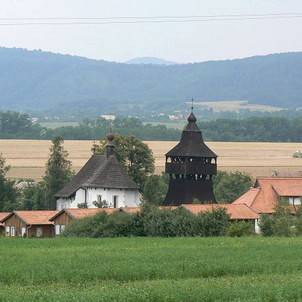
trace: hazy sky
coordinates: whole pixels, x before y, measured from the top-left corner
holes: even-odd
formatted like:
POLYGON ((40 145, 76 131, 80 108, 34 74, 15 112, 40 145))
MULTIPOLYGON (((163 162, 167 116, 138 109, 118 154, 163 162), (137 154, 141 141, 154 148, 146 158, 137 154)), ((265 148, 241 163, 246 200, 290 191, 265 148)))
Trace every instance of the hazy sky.
MULTIPOLYGON (((261 54, 292 51, 302 51, 302 18, 285 19, 253 20, 209 22, 138 24, 75 25, 53 26, 1 26, 1 24, 9 22, 2 19, 0 23, 0 46, 47 50, 54 52, 74 54, 87 57, 115 61, 124 61, 134 57, 147 56, 154 56, 179 62, 186 62, 201 61, 217 59, 243 57, 261 54)), ((38 0, 0 0, 0 18, 28 18, 61 17, 128 17, 200 15, 243 14, 302 13, 302 0, 167 0, 38 0)))

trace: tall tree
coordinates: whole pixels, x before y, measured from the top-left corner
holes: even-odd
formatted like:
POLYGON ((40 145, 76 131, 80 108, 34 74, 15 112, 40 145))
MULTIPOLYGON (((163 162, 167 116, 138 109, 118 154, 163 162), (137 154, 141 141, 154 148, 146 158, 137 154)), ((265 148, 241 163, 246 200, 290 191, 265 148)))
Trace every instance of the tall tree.
POLYGON ((6 161, 3 157, 1 153, 0 156, 0 211, 9 211, 13 210, 17 208, 17 200, 18 192, 14 185, 14 181, 7 179, 6 175, 10 168, 10 166, 6 165, 6 161))
POLYGON ((167 193, 168 187, 168 179, 167 175, 163 174, 161 175, 152 175, 148 177, 144 185, 143 196, 143 201, 157 205, 158 205, 162 204, 164 200, 167 193))
POLYGON ((243 173, 237 171, 228 173, 223 171, 219 171, 214 179, 214 191, 216 199, 218 203, 230 203, 232 202, 244 193, 251 187, 253 183, 250 175, 243 173))
POLYGON ((56 209, 56 200, 54 196, 60 189, 62 189, 65 184, 70 181, 70 180, 73 175, 71 168, 71 161, 67 160, 68 152, 64 149, 63 145, 64 141, 62 137, 57 137, 52 140, 52 145, 50 149, 50 156, 46 165, 46 172, 44 178, 47 199, 48 201, 48 209, 56 209))
MULTIPOLYGON (((133 136, 125 136, 117 135, 114 140, 116 155, 119 161, 123 164, 126 169, 128 173, 132 178, 139 186, 142 191, 146 180, 148 176, 154 172, 154 159, 152 151, 147 145, 137 138, 133 136)), ((106 145, 105 140, 101 140, 99 145, 93 145, 93 151, 100 154, 104 154, 106 145)))

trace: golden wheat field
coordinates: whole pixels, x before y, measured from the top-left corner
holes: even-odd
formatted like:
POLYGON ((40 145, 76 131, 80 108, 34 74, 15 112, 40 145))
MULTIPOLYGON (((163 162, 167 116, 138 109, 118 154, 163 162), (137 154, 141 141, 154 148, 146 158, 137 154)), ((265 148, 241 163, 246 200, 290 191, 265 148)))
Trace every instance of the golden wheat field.
MULTIPOLYGON (((302 148, 302 143, 263 143, 219 142, 208 142, 209 147, 213 149, 218 155, 218 166, 220 170, 235 171, 237 170, 246 172, 254 176, 270 176, 274 170, 278 171, 282 174, 295 173, 302 173, 302 159, 298 159, 292 158, 293 152, 302 148)), ((9 176, 13 178, 30 178, 38 180, 43 176, 45 164, 49 154, 50 141, 37 140, 0 140, 0 151, 6 159, 11 168, 9 176)), ((72 141, 65 141, 64 146, 69 153, 69 157, 72 162, 74 170, 77 171, 83 166, 91 154, 91 150, 92 141, 72 141)), ((164 170, 164 154, 177 143, 176 142, 164 141, 148 141, 146 142, 153 151, 156 161, 156 172, 159 173, 164 170)))

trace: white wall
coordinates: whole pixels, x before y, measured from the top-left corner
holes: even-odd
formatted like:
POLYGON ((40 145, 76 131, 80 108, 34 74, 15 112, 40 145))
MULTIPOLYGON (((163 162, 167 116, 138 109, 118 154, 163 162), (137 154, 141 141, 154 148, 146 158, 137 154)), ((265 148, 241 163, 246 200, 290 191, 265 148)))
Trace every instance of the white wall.
POLYGON ((255 233, 257 234, 261 234, 261 231, 259 223, 260 221, 260 217, 259 219, 255 219, 255 233))
MULTIPOLYGON (((115 196, 117 196, 117 208, 124 207, 137 207, 140 203, 140 195, 138 190, 115 189, 95 188, 87 188, 86 193, 86 200, 88 208, 97 208, 93 203, 94 201, 98 201, 98 195, 100 195, 103 202, 104 200, 108 203, 109 207, 114 207, 113 201, 115 196)), ((57 211, 65 208, 78 208, 78 204, 81 204, 85 202, 85 189, 79 189, 76 193, 75 198, 71 199, 65 199, 61 198, 57 200, 57 211)))

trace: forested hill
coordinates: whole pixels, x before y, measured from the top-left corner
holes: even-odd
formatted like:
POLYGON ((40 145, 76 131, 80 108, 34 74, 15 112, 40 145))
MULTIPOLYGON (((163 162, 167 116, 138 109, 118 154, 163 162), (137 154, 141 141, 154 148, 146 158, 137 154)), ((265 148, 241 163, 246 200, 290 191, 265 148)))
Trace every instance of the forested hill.
POLYGON ((184 105, 184 101, 192 97, 203 100, 247 100, 253 103, 275 105, 283 107, 302 107, 302 52, 253 57, 242 59, 167 66, 145 65, 134 65, 92 60, 79 57, 18 49, 0 48, 0 109, 36 110, 69 111, 77 111, 100 113, 111 111, 119 112, 124 111, 131 112, 139 110, 156 110, 173 109, 184 105))

